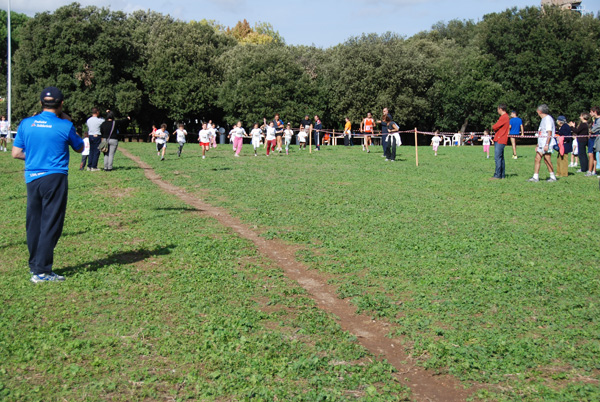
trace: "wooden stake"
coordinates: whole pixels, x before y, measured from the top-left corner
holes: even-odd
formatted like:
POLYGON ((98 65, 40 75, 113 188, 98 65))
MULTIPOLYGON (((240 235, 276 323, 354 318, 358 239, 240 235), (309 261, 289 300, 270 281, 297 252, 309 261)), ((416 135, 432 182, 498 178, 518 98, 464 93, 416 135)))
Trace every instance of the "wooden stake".
POLYGON ((416 163, 417 168, 419 165, 418 147, 418 137, 417 139, 418 131, 416 127, 415 130, 415 145, 416 163))
POLYGON ((309 128, 309 154, 312 154, 312 128, 313 127, 309 128))

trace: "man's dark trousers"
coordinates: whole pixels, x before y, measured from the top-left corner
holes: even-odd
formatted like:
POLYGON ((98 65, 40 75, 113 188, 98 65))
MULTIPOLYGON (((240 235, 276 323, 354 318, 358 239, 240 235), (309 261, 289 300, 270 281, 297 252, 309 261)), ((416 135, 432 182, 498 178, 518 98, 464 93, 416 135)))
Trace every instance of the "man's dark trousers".
POLYGON ((34 274, 52 273, 54 249, 62 233, 66 210, 68 193, 68 176, 64 174, 51 174, 27 183, 27 213, 26 220, 27 242, 30 256, 29 261, 30 271, 34 274))
POLYGON ((495 178, 504 179, 505 177, 505 167, 504 150, 507 144, 500 144, 496 142, 494 145, 495 151, 495 163, 496 167, 494 176, 495 178))
POLYGON ((101 143, 102 139, 99 135, 97 136, 91 136, 89 137, 90 147, 90 151, 88 163, 88 167, 91 168, 97 168, 99 158, 100 154, 100 150, 98 148, 101 143))

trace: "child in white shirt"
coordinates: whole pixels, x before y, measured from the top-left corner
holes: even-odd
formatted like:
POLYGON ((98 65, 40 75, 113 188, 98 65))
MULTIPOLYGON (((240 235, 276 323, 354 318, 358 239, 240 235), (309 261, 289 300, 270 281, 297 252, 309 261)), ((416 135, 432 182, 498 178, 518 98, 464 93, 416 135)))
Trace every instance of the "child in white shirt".
POLYGON ((246 135, 246 131, 242 126, 242 122, 238 121, 235 127, 230 131, 230 135, 233 139, 233 146, 235 153, 235 157, 239 157, 243 144, 243 139, 246 135))
POLYGON ((84 144, 84 148, 81 155, 82 155, 81 163, 80 167, 80 171, 84 170, 90 151, 90 146, 88 133, 86 132, 83 139, 84 144))
POLYGON ((289 146, 291 143, 291 142, 293 135, 293 130, 291 129, 291 125, 292 124, 288 123, 285 131, 284 132, 285 145, 286 155, 289 155, 289 146))
POLYGON ((208 152, 210 145, 210 132, 207 128, 207 124, 203 122, 202 128, 199 132, 199 145, 201 146, 202 150, 202 159, 205 159, 205 155, 207 150, 208 152))
POLYGON ((489 130, 485 129, 483 135, 481 138, 481 140, 483 144, 483 149, 484 151, 487 155, 487 159, 489 159, 490 147, 491 142, 493 142, 491 138, 489 130))
POLYGON ((183 146, 185 145, 186 141, 187 132, 184 128, 184 124, 180 124, 179 123, 178 128, 176 131, 177 141, 179 145, 178 153, 178 157, 180 157, 182 152, 183 146))
POLYGON ((260 146, 261 144, 261 138, 263 137, 263 133, 261 129, 259 128, 259 124, 255 122, 253 130, 251 131, 252 143, 254 150, 254 155, 256 158, 257 154, 257 150, 260 146))
POLYGON ((437 152, 439 147, 439 145, 442 140, 440 136, 439 135, 439 130, 436 130, 432 139, 431 145, 432 145, 434 152, 435 156, 437 156, 437 152))
MULTIPOLYGON (((276 139, 276 128, 274 127, 274 123, 272 120, 267 127, 266 136, 266 155, 269 156, 271 151, 275 151, 276 139)), ((266 123, 266 118, 265 120, 265 125, 266 123)))
POLYGON ((306 144, 307 134, 304 128, 302 128, 298 134, 299 142, 299 149, 306 149, 306 144))

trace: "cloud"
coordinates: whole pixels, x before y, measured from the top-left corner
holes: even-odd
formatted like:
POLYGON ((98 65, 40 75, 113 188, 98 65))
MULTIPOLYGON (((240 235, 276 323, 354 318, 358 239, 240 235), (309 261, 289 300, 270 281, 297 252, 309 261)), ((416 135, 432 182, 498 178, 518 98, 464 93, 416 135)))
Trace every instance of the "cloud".
MULTIPOLYGON (((32 16, 37 13, 48 11, 52 12, 61 7, 73 3, 73 0, 54 0, 50 1, 44 0, 11 0, 11 7, 12 11, 26 14, 32 16)), ((89 6, 106 7, 112 10, 121 10, 129 13, 141 9, 147 9, 148 7, 140 4, 132 3, 125 1, 97 0, 81 0, 77 1, 84 7, 89 6)))

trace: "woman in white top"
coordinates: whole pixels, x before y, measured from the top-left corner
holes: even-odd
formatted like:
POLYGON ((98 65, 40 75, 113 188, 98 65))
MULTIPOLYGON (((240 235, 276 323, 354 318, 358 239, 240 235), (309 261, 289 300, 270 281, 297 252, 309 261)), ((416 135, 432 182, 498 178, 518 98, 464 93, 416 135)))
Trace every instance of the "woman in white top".
POLYGON ((259 124, 255 122, 253 130, 251 131, 252 143, 254 151, 254 155, 256 158, 257 154, 257 149, 260 147, 261 143, 261 138, 263 137, 263 133, 261 129, 259 128, 259 124))
POLYGON ((235 157, 239 157, 243 144, 243 139, 246 135, 246 131, 242 126, 242 122, 238 121, 235 127, 230 131, 230 135, 233 139, 233 148, 235 152, 235 157))
POLYGON ((285 145, 286 155, 289 155, 289 146, 291 143, 291 142, 293 135, 293 131, 291 127, 291 123, 288 123, 285 131, 284 132, 285 145))
POLYGON ((177 141, 179 145, 178 153, 178 157, 180 157, 182 152, 183 146, 185 145, 186 141, 187 132, 184 128, 184 124, 179 124, 177 129, 176 131, 177 141))

